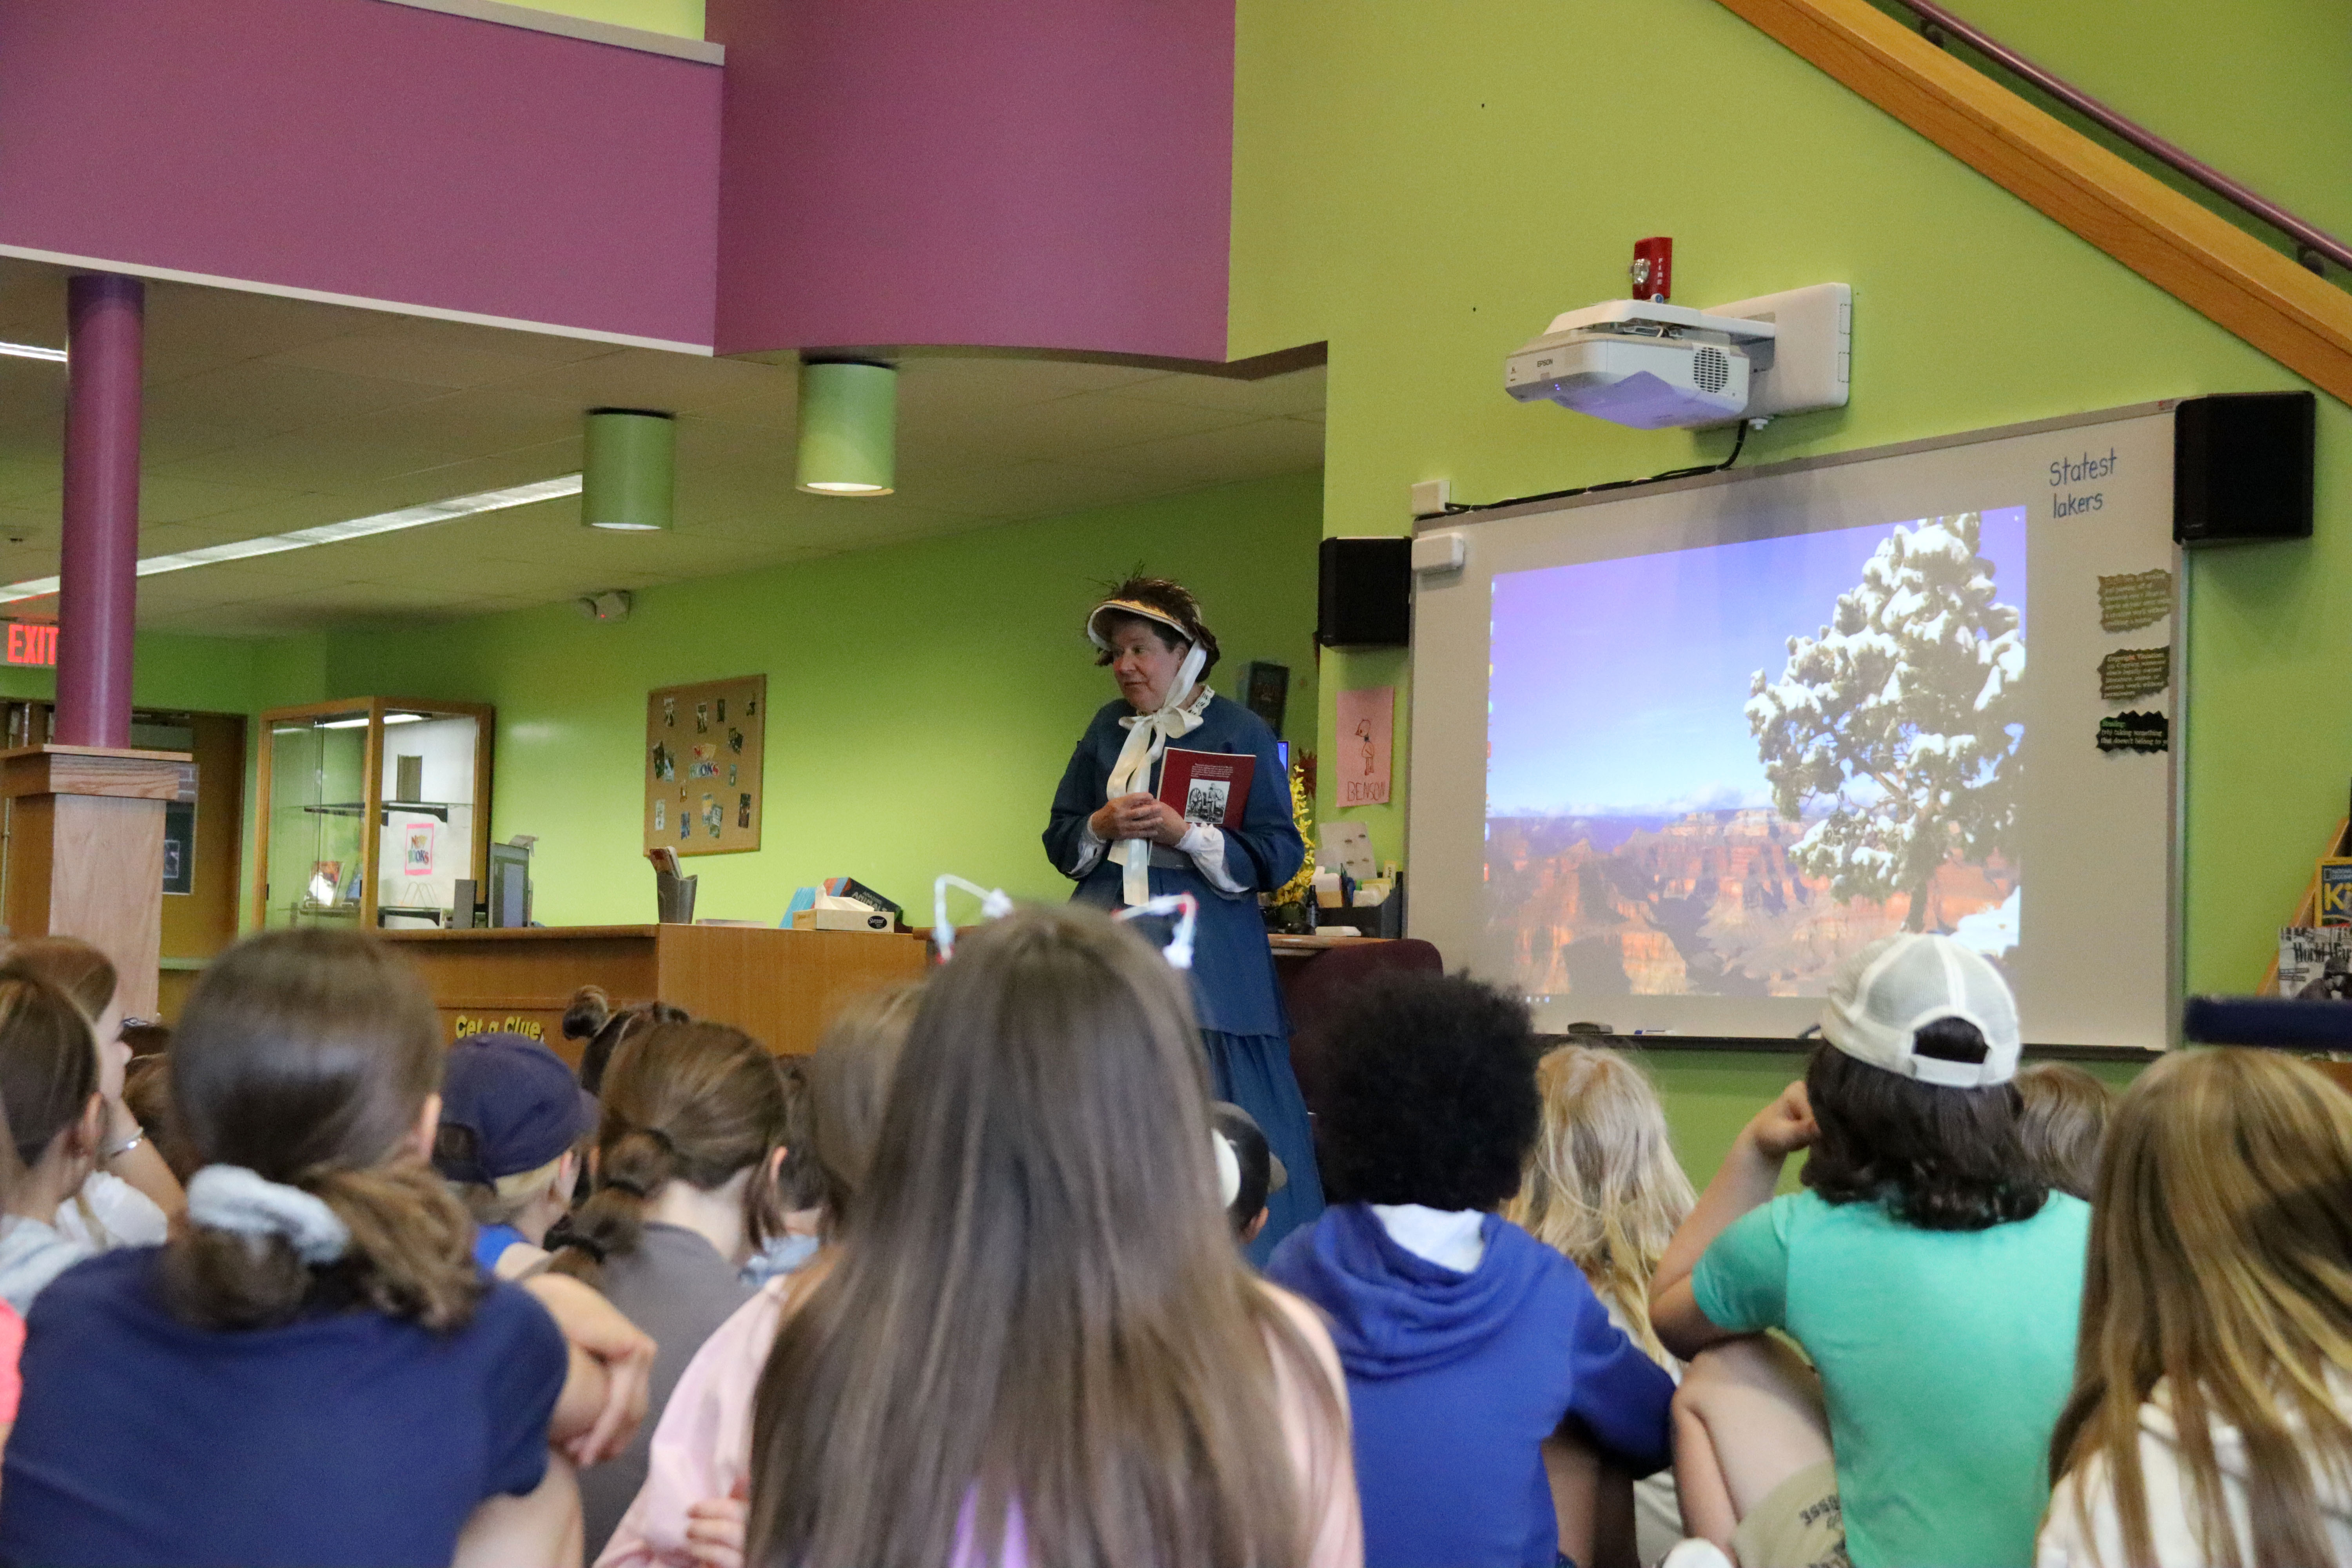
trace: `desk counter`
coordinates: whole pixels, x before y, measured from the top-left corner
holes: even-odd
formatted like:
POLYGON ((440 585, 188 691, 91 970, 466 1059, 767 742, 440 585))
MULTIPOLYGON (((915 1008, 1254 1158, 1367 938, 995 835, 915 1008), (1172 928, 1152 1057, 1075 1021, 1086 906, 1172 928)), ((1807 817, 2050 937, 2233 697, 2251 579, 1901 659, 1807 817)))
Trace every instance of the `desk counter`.
POLYGON ((618 1006, 656 999, 681 1006, 695 1017, 740 1026, 780 1054, 805 1054, 843 1005, 859 994, 924 974, 926 942, 920 934, 791 931, 755 927, 665 924, 383 932, 383 936, 418 968, 452 1036, 504 1029, 534 1036, 576 1064, 581 1046, 562 1037, 561 1018, 573 993, 583 984, 600 985, 618 1006))

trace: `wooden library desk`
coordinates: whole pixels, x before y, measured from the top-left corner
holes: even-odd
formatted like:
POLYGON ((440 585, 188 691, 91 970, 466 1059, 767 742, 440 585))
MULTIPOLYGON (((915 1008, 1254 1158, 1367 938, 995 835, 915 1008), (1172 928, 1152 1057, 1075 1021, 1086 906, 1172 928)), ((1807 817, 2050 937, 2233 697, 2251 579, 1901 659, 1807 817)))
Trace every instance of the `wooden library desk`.
POLYGON ((507 1029, 540 1038, 576 1066, 581 1044, 562 1037, 561 1017, 574 990, 587 984, 603 987, 617 1006, 656 999, 679 1005, 696 1017, 741 1027, 781 1054, 808 1053, 841 1005, 856 995, 924 974, 927 942, 922 935, 666 924, 658 925, 387 931, 383 935, 417 967, 453 1036, 507 1029))

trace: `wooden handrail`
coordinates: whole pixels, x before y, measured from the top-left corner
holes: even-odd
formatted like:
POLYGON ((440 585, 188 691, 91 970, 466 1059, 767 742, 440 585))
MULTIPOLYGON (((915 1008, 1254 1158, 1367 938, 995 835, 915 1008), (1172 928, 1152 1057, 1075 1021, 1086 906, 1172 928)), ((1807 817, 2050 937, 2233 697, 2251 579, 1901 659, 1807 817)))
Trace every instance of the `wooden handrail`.
POLYGON ((2339 400, 2352 403, 2352 296, 2311 273, 2296 262, 1948 54, 1863 0, 1719 0, 1732 12, 2088 242, 2339 400))

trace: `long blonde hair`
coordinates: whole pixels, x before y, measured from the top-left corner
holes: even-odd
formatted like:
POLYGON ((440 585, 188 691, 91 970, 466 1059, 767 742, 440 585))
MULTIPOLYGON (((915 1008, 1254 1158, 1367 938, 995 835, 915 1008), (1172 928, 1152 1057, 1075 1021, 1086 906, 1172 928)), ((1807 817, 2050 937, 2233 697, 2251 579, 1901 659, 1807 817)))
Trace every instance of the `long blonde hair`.
MULTIPOLYGON (((2126 1555, 2134 1563, 2154 1560, 2138 1414, 2159 1381, 2165 1383, 2189 1501, 2202 1534, 2200 1561, 2239 1568, 2243 1563, 2210 1433, 2215 1422, 2234 1426, 2244 1440, 2252 1560, 2260 1563, 2315 1563, 2332 1560, 2319 1497, 2352 1487, 2352 1426, 2338 1410, 2327 1375, 2352 1371, 2352 1101, 2306 1063, 2263 1050, 2175 1053, 2147 1069, 2120 1100, 2108 1130, 2093 1207, 2074 1384, 2053 1435, 2053 1477, 2105 1460, 2126 1555)), ((2077 1503, 2088 1524, 2089 1498, 2078 1480, 2077 1503)))
POLYGON ((1210 1139, 1205 1065, 1182 979, 1138 937, 1090 910, 1028 910, 972 930, 926 987, 891 1080, 870 1170, 845 1225, 838 1265, 782 1329, 755 1394, 747 1561, 772 1568, 936 1568, 952 1558, 993 1563, 1016 1516, 1033 1565, 1173 1563, 1213 1568, 1290 1568, 1307 1556, 1308 1511, 1286 1450, 1276 1404, 1276 1363, 1317 1394, 1316 1443, 1345 1447, 1345 1418, 1306 1341, 1239 1259, 1220 1205, 1210 1139))
POLYGON ((1671 1360, 1651 1326, 1647 1302, 1648 1283, 1674 1234, 1696 1200, 1693 1186, 1673 1152, 1666 1119, 1654 1087, 1634 1064, 1612 1050, 1571 1045, 1552 1050, 1538 1065, 1538 1081, 1543 1107, 1539 1134, 1528 1158, 1519 1191, 1505 1216, 1566 1256, 1605 1300, 1617 1305, 1643 1351, 1664 1365, 1671 1360))

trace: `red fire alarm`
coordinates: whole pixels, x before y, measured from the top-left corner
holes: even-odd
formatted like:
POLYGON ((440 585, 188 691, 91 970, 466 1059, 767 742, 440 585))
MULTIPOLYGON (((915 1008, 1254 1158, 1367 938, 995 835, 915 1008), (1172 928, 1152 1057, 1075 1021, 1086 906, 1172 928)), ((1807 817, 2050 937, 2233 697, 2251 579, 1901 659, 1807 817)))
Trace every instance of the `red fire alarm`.
POLYGON ((1632 298, 1649 302, 1666 302, 1670 300, 1673 240, 1666 237, 1653 237, 1636 241, 1631 268, 1632 298))

